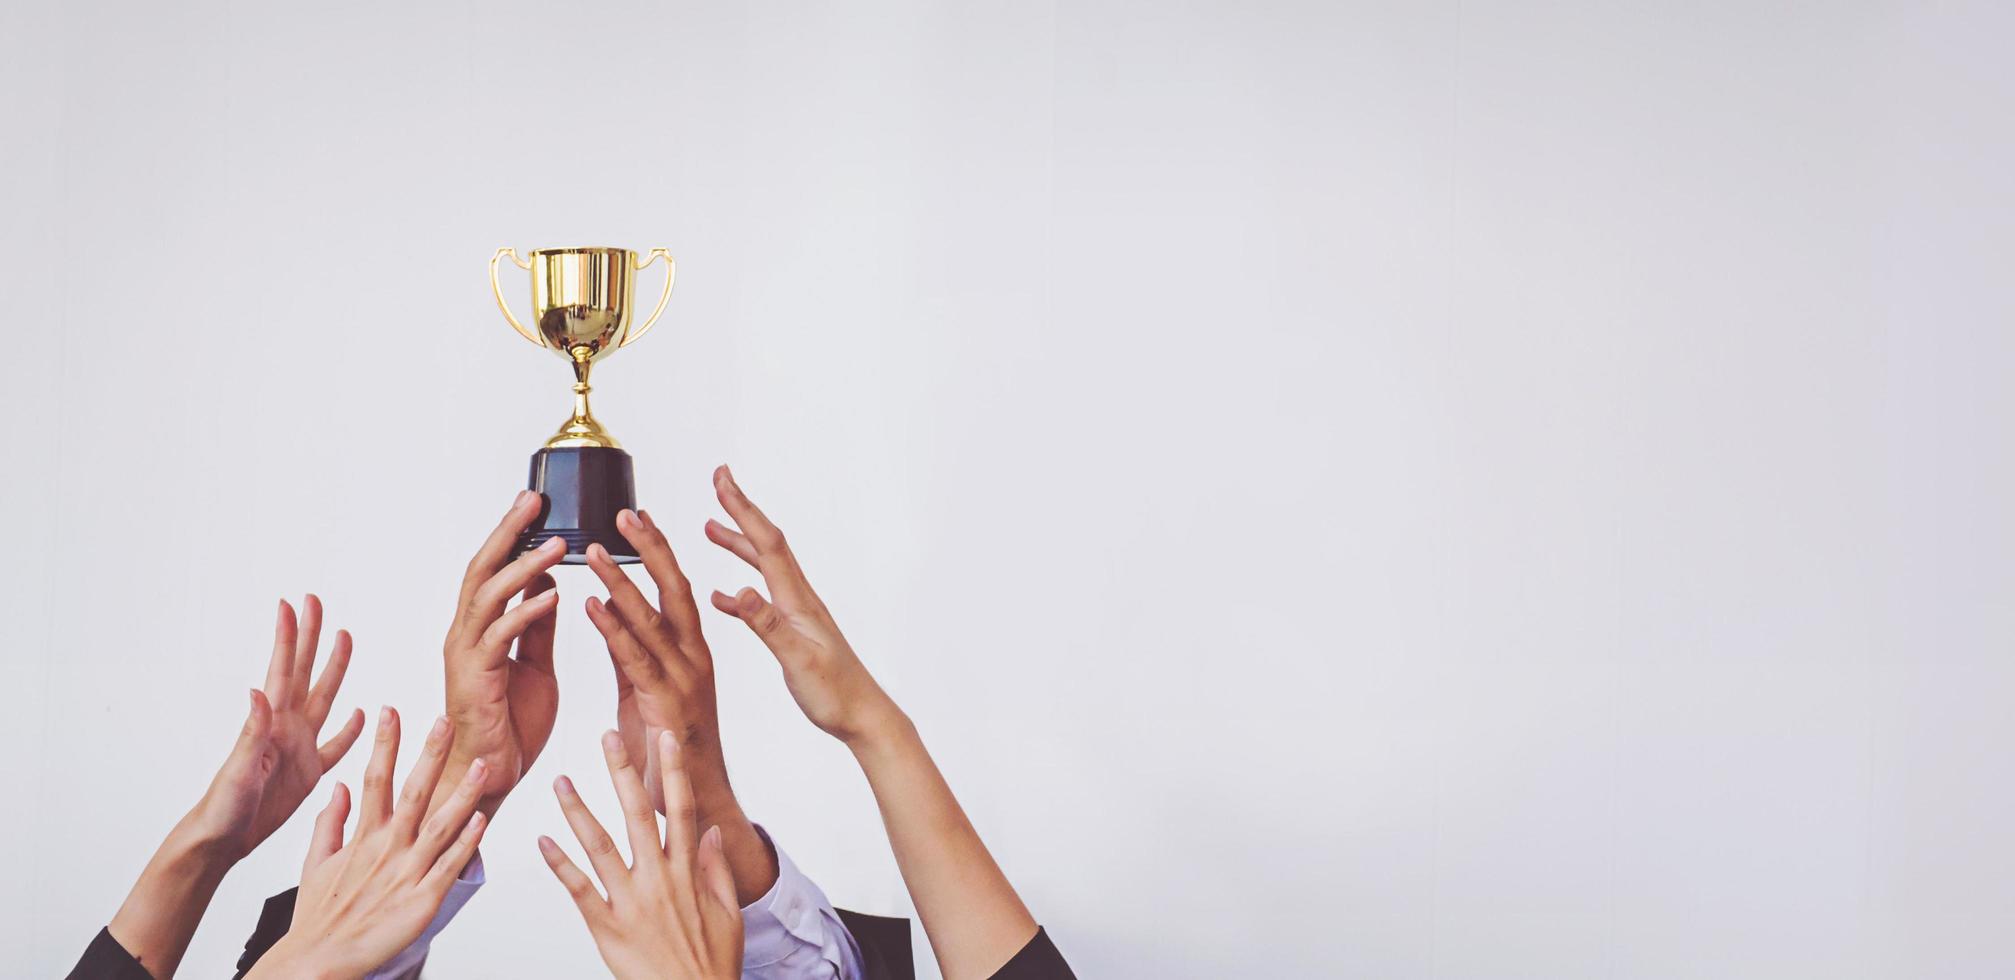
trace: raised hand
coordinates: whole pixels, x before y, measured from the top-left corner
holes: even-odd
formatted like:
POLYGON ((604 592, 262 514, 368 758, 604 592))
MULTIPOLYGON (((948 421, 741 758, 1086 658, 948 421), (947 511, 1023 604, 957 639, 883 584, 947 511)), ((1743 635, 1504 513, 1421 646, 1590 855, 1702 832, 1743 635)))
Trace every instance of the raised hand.
POLYGON ((792 696, 813 724, 846 743, 862 767, 879 806, 895 857, 944 976, 950 980, 993 977, 1038 936, 1037 924, 991 856, 925 748, 916 728, 869 674, 810 585, 779 530, 745 495, 725 466, 713 476, 718 498, 740 531, 709 521, 707 537, 758 569, 771 592, 771 602, 749 587, 731 597, 716 591, 711 600, 718 609, 741 618, 777 657, 792 696))
POLYGON ((540 497, 523 491, 470 561, 460 591, 454 620, 444 645, 446 709, 455 734, 443 794, 476 758, 487 763, 480 809, 491 815, 534 762, 551 734, 557 711, 558 689, 552 662, 553 634, 558 594, 548 570, 566 555, 566 543, 557 537, 513 560, 510 555, 515 542, 539 513, 540 497), (523 595, 519 604, 509 605, 513 595, 523 595))
MULTIPOLYGON (((587 563, 609 591, 607 603, 591 596, 586 602, 587 615, 604 638, 616 673, 619 730, 632 757, 654 766, 656 735, 671 730, 695 766, 694 782, 704 787, 710 780, 725 784, 725 768, 718 732, 718 719, 711 654, 702 633, 692 589, 664 535, 646 513, 623 510, 617 515, 617 528, 634 547, 657 588, 658 602, 655 607, 599 544, 588 546, 587 563)), ((649 790, 654 806, 663 811, 662 786, 653 780, 649 790)))
POLYGON ((814 726, 849 744, 874 730, 900 722, 901 712, 871 676, 839 630, 830 612, 813 590, 781 532, 745 495, 725 465, 714 471, 716 496, 739 530, 708 520, 706 537, 759 571, 772 596, 768 601, 755 589, 745 587, 732 596, 715 590, 710 599, 715 608, 741 619, 778 658, 790 694, 814 726))
POLYGON ((321 776, 349 750, 362 730, 364 716, 359 710, 325 743, 316 743, 347 670, 352 647, 348 632, 338 631, 320 678, 310 685, 322 621, 322 603, 312 594, 306 597, 300 618, 285 600, 279 603, 274 642, 263 690, 252 689, 248 716, 232 750, 201 799, 168 834, 107 928, 121 946, 155 976, 172 976, 214 892, 229 869, 281 826, 298 808, 321 776))
POLYGON ((550 837, 539 837, 539 847, 549 866, 574 900, 612 974, 622 980, 671 977, 680 980, 728 980, 741 976, 742 919, 718 826, 699 834, 694 801, 680 748, 670 731, 657 736, 659 794, 667 805, 666 831, 660 842, 656 810, 620 734, 611 731, 603 737, 604 754, 623 809, 633 862, 626 867, 615 843, 582 801, 566 776, 556 780, 555 791, 571 829, 584 848, 607 898, 550 837))
POLYGON ((298 622, 294 608, 283 600, 279 604, 274 643, 263 690, 252 690, 249 716, 232 751, 191 816, 193 828, 235 858, 244 856, 266 839, 294 813, 319 780, 347 752, 363 729, 364 715, 356 709, 337 733, 319 746, 316 741, 345 675, 353 647, 348 631, 338 630, 320 678, 310 684, 324 614, 318 596, 307 595, 298 622))
POLYGON ((407 947, 425 930, 463 868, 474 855, 487 823, 477 807, 484 784, 485 763, 475 758, 439 806, 428 811, 449 756, 453 730, 445 717, 437 720, 395 804, 391 792, 400 734, 397 712, 387 707, 381 714, 373 754, 364 778, 361 810, 355 835, 345 844, 343 838, 350 804, 346 787, 339 783, 315 826, 290 929, 248 975, 254 977, 361 977, 407 947))
MULTIPOLYGON (((682 748, 700 820, 720 828, 739 892, 745 901, 753 901, 770 889, 778 874, 774 858, 740 807, 729 784, 719 730, 711 654, 703 636, 692 589, 666 539, 649 515, 622 510, 616 527, 632 545, 658 590, 658 606, 654 606, 599 544, 588 546, 588 563, 610 593, 607 603, 592 597, 586 601, 587 615, 604 637, 616 671, 618 728, 629 755, 648 769, 654 765, 659 733, 670 732, 682 748)), ((662 784, 652 779, 647 787, 653 807, 664 811, 662 784)))

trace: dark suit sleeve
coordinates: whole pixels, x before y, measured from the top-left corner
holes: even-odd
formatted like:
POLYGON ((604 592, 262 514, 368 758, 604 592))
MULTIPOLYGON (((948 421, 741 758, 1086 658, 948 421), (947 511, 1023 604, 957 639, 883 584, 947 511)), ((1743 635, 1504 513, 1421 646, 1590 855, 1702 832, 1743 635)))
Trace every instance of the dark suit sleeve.
POLYGON ((109 929, 102 929, 93 939, 76 965, 67 976, 66 980, 154 980, 150 973, 109 933, 109 929))
POLYGON ((246 943, 244 951, 237 962, 234 980, 241 980, 273 945, 286 934, 291 924, 298 889, 289 889, 266 900, 254 932, 246 943))
POLYGON ((1075 980, 1075 976, 1045 931, 1040 926, 1038 932, 1025 947, 993 976, 993 980, 1075 980))
POLYGON ((909 919, 869 915, 836 908, 836 912, 860 949, 863 963, 863 980, 915 980, 909 919))

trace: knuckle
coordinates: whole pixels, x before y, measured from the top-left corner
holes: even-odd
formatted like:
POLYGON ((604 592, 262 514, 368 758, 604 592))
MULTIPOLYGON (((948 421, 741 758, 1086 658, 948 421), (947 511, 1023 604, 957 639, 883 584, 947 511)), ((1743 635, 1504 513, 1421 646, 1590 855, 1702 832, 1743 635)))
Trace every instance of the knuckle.
POLYGON ((592 837, 585 843, 584 847, 589 854, 604 857, 616 855, 616 847, 612 837, 603 832, 592 837))

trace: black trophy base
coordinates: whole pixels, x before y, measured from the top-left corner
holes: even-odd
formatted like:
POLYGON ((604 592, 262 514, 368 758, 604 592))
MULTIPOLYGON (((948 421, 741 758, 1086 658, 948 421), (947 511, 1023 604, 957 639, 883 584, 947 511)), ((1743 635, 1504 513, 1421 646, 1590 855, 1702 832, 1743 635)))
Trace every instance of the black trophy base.
POLYGON ((615 525, 618 512, 635 507, 632 461, 628 453, 612 447, 543 448, 531 457, 529 488, 543 497, 540 516, 516 544, 519 554, 537 547, 553 536, 567 541, 566 564, 585 564, 588 545, 600 543, 618 564, 631 564, 640 560, 615 525))

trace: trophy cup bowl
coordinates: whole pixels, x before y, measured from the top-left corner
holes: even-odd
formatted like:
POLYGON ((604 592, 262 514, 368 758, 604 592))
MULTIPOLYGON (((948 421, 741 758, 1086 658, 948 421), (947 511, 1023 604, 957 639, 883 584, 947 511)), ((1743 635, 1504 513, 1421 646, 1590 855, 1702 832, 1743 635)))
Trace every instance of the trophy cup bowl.
POLYGON ((524 339, 559 354, 573 366, 575 395, 573 416, 531 458, 529 486, 544 501, 539 519, 516 543, 519 553, 536 547, 555 536, 567 540, 566 564, 584 564, 586 547, 599 542, 619 564, 640 560, 614 525, 618 511, 635 508, 632 458, 593 416, 588 405, 592 364, 642 338, 663 312, 675 278, 675 264, 666 249, 654 249, 642 256, 627 249, 599 247, 532 250, 528 261, 509 247, 499 249, 489 262, 493 293, 506 320, 524 339), (497 263, 504 257, 530 273, 534 330, 518 320, 503 295, 497 263), (633 330, 636 274, 661 256, 668 266, 663 288, 652 312, 633 330))

